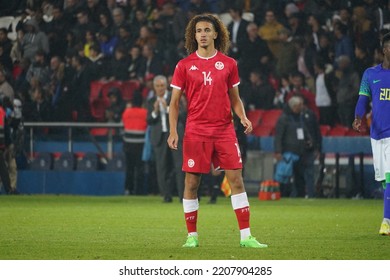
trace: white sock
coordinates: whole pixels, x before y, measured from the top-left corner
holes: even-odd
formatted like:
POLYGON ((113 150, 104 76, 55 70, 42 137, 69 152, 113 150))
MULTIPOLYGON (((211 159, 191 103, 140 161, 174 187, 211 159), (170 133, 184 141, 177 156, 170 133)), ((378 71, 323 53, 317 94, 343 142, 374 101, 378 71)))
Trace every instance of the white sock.
POLYGON ((248 228, 240 230, 240 236, 241 240, 243 240, 249 237, 250 236, 251 236, 250 228, 248 228))

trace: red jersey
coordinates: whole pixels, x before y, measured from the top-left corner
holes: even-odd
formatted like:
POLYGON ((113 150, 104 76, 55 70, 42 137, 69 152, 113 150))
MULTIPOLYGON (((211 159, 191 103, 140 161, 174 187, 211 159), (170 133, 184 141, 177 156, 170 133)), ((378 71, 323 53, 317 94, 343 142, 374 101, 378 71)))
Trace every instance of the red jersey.
POLYGON ((238 86, 240 82, 238 72, 237 64, 235 60, 218 51, 214 56, 207 58, 201 57, 195 52, 180 61, 176 66, 171 84, 172 87, 183 91, 187 99, 187 119, 186 124, 185 139, 206 142, 218 140, 224 140, 228 141, 236 139, 228 90, 233 87, 238 86))

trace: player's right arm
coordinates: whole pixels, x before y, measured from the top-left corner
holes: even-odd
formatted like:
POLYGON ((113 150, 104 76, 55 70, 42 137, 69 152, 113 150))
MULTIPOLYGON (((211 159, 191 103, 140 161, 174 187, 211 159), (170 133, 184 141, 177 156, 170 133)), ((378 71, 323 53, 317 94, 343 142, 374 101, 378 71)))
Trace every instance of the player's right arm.
POLYGON ((171 149, 177 150, 178 146, 179 137, 177 131, 177 127, 179 112, 180 101, 182 93, 183 92, 179 89, 175 88, 172 89, 172 94, 169 109, 169 117, 170 133, 167 141, 168 145, 171 149))

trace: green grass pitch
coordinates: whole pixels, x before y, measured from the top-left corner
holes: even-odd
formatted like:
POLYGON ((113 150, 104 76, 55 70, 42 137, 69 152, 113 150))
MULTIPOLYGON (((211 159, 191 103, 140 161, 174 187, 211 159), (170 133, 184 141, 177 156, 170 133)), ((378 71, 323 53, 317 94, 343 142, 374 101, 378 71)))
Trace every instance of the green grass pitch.
POLYGON ((206 197, 201 200, 198 221, 200 248, 182 248, 186 235, 182 206, 177 200, 170 204, 163 204, 160 197, 99 197, 77 196, 4 196, 0 197, 0 260, 86 260, 135 260, 171 260, 180 259, 211 260, 257 259, 276 260, 321 260, 360 259, 367 260, 390 259, 390 238, 378 235, 383 209, 382 200, 284 199, 277 201, 260 201, 254 197, 250 197, 251 211, 251 232, 260 241, 270 246, 266 249, 239 248, 239 233, 235 215, 231 207, 230 199, 220 197, 216 205, 208 205, 206 197))

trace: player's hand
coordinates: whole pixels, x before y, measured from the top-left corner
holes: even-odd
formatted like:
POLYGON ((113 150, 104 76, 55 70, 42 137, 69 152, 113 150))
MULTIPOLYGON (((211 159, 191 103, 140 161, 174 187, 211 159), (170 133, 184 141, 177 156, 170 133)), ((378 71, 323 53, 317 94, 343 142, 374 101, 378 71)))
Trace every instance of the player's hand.
POLYGON ((179 138, 177 133, 170 133, 167 141, 169 148, 174 149, 172 150, 177 150, 178 148, 178 144, 179 138))
POLYGON ((241 119, 241 124, 245 127, 245 131, 243 132, 246 134, 250 134, 248 133, 252 132, 253 129, 251 121, 249 120, 246 117, 244 118, 241 119))
POLYGON ((361 118, 357 117, 356 117, 353 122, 352 124, 352 128, 357 131, 360 132, 361 127, 362 123, 362 122, 361 118))

